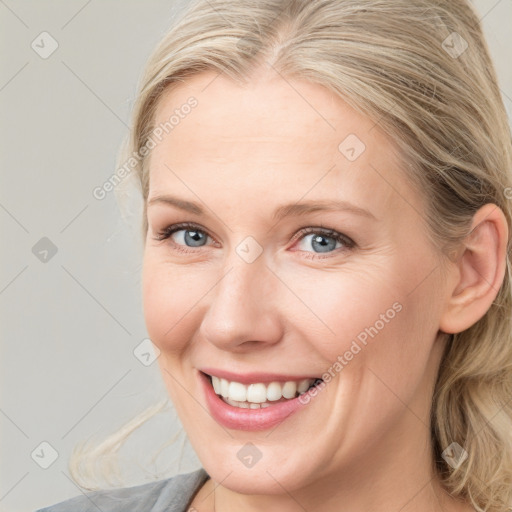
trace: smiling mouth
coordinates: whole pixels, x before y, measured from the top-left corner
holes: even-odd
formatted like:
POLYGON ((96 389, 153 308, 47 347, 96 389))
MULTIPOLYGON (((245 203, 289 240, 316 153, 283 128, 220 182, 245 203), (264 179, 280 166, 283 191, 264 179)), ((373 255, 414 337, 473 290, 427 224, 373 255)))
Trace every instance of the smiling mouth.
POLYGON ((212 375, 204 374, 209 380, 215 393, 227 404, 234 407, 246 409, 261 409, 269 407, 275 404, 292 400, 305 393, 323 381, 321 378, 308 378, 300 380, 294 380, 282 382, 275 381, 267 383, 259 382, 248 384, 232 381, 212 375))

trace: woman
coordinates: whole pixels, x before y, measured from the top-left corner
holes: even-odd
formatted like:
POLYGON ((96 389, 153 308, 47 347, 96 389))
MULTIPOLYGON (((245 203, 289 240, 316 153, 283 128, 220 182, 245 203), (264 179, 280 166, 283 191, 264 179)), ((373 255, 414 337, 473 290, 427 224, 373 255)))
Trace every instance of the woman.
POLYGON ((158 362, 168 391, 204 470, 141 486, 93 493, 44 509, 53 512, 68 510, 209 511, 390 511, 501 512, 512 509, 512 315, 510 240, 512 217, 512 152, 510 131, 492 63, 475 14, 466 0, 435 1, 429 0, 198 0, 166 35, 150 57, 138 96, 128 153, 138 174, 144 201, 143 299, 147 331, 160 352, 158 362))

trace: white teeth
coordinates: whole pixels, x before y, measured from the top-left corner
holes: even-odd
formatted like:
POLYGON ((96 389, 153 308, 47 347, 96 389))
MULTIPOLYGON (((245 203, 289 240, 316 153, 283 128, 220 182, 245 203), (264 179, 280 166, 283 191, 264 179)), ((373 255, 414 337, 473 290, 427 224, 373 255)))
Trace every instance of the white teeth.
POLYGON ((220 379, 220 393, 224 398, 228 398, 229 396, 229 383, 228 381, 224 379, 220 379))
POLYGON ((297 387, 297 391, 300 393, 305 393, 303 392, 307 391, 311 384, 311 380, 309 379, 305 379, 301 381, 300 382, 297 387))
POLYGON ((297 387, 296 383, 292 381, 287 381, 289 382, 285 382, 285 383, 282 390, 282 394, 284 398, 290 399, 295 397, 297 391, 297 387))
POLYGON ((256 409, 268 407, 273 402, 280 400, 281 398, 292 399, 296 397, 297 393, 301 394, 307 391, 311 385, 315 382, 315 379, 304 379, 300 381, 271 382, 267 385, 262 383, 255 383, 247 385, 237 382, 228 380, 214 376, 210 376, 214 390, 217 395, 221 395, 227 403, 235 407, 256 409))
POLYGON ((268 401, 274 401, 279 400, 282 396, 281 388, 281 384, 277 382, 273 382, 269 384, 267 388, 266 395, 268 401))
POLYGON ((249 384, 247 391, 247 401, 254 403, 262 403, 266 401, 267 397, 267 393, 266 386, 260 382, 256 384, 249 384))
POLYGON ((256 403, 252 403, 245 401, 236 401, 229 398, 225 398, 224 401, 230 405, 235 407, 242 408, 247 408, 256 409, 269 407, 272 404, 266 403, 262 403, 260 404, 256 403))
POLYGON ((214 390, 216 394, 221 394, 221 390, 220 381, 218 378, 212 378, 212 383, 214 390))
MULTIPOLYGON (((247 388, 243 384, 236 382, 230 382, 228 390, 230 399, 241 402, 245 402, 247 399, 247 388)), ((254 400, 248 400, 251 401, 256 401, 254 400)))

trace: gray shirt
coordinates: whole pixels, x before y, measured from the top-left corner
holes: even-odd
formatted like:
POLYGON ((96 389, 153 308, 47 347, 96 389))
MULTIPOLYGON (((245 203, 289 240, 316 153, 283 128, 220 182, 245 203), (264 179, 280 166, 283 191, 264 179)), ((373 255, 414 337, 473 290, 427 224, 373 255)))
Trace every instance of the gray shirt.
POLYGON ((170 478, 136 486, 110 490, 90 491, 78 496, 36 511, 37 512, 164 512, 187 512, 190 502, 202 485, 209 477, 203 468, 194 472, 180 475, 170 478))

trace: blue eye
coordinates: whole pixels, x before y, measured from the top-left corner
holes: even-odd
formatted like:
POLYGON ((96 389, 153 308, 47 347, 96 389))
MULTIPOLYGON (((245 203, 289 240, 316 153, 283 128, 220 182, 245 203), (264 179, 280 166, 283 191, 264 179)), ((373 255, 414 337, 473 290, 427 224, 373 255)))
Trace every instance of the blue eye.
MULTIPOLYGON (((339 250, 345 250, 355 248, 355 242, 347 236, 337 231, 321 227, 309 227, 301 230, 292 238, 299 241, 300 251, 311 254, 326 254, 339 250)), ((206 246, 208 241, 211 237, 203 230, 193 223, 179 223, 167 227, 156 235, 155 239, 160 241, 172 238, 177 251, 186 253, 193 252, 193 248, 200 248, 206 246)))
POLYGON ((340 248, 350 249, 354 247, 355 243, 350 238, 343 234, 333 230, 316 228, 306 228, 300 232, 297 236, 300 240, 299 245, 303 246, 299 249, 308 253, 308 248, 313 248, 313 253, 328 253, 340 248))
MULTIPOLYGON (((307 241, 307 247, 312 247, 315 252, 323 253, 328 252, 334 250, 339 242, 334 238, 323 235, 313 234, 309 234, 301 240, 301 243, 307 241), (310 237, 309 241, 306 240, 310 237)), ((300 250, 305 250, 304 248, 300 250)))
POLYGON ((193 229, 181 229, 176 231, 172 234, 176 234, 181 232, 184 234, 177 237, 179 241, 180 240, 185 243, 179 245, 186 245, 190 247, 199 247, 204 245, 208 237, 205 233, 199 230, 193 229))
POLYGON ((209 237, 205 232, 193 224, 185 223, 181 223, 166 228, 162 231, 158 233, 156 239, 159 240, 164 240, 170 238, 177 233, 183 233, 178 236, 173 240, 177 245, 187 247, 201 247, 205 245, 207 240, 209 237))

